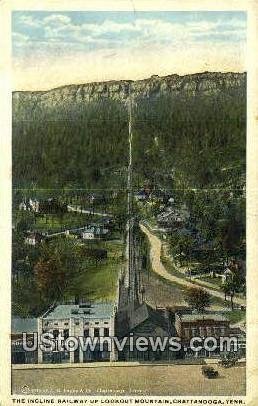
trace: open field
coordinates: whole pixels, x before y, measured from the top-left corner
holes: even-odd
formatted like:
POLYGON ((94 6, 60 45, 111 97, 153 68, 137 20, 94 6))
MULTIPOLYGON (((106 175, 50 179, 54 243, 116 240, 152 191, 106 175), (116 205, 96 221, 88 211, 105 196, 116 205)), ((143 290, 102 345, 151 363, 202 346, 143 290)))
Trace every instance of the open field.
POLYGON ((208 379, 202 376, 200 365, 152 364, 143 364, 127 366, 122 365, 110 366, 99 365, 92 367, 50 369, 12 370, 12 386, 14 394, 72 395, 125 395, 194 395, 198 396, 205 395, 211 395, 238 396, 245 395, 245 367, 237 367, 225 369, 218 367, 219 375, 218 379, 208 379))
POLYGON ((14 212, 13 219, 14 223, 17 224, 21 221, 25 222, 31 230, 34 230, 40 232, 45 232, 52 233, 59 232, 63 231, 67 229, 83 227, 84 226, 91 222, 99 222, 99 216, 95 216, 91 214, 84 214, 73 212, 68 212, 61 214, 43 214, 30 212, 26 211, 18 211, 18 210, 14 212))
MULTIPOLYGON (((91 241, 83 243, 71 238, 58 237, 57 239, 51 242, 51 244, 57 243, 59 238, 61 256, 64 257, 64 249, 75 257, 78 253, 79 245, 88 249, 99 249, 107 251, 107 258, 90 257, 86 254, 80 254, 79 261, 71 265, 72 271, 67 280, 66 288, 63 292, 62 300, 67 301, 73 300, 76 296, 87 300, 102 301, 113 301, 117 294, 117 290, 118 276, 124 263, 124 244, 121 240, 107 241, 91 241), (65 244, 63 249, 61 244, 65 244)), ((12 304, 12 310, 14 315, 22 317, 37 316, 44 313, 53 301, 44 290, 44 296, 38 288, 37 280, 33 272, 33 268, 38 261, 39 247, 31 247, 24 245, 24 251, 30 255, 31 261, 29 270, 32 277, 28 278, 27 274, 20 274, 18 281, 13 281, 12 288, 13 295, 12 304)))
POLYGON ((106 260, 99 261, 94 264, 92 263, 85 272, 78 275, 69 286, 69 292, 72 298, 75 294, 80 297, 86 297, 91 300, 111 301, 116 298, 118 276, 123 264, 123 254, 124 246, 122 242, 116 241, 111 241, 109 242, 101 242, 98 244, 91 244, 92 247, 107 249, 108 255, 106 260))

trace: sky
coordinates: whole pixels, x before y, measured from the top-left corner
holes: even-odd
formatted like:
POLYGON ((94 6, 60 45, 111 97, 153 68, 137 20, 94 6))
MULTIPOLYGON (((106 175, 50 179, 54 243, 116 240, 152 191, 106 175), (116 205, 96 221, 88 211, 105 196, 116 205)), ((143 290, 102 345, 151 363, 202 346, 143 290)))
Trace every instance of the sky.
POLYGON ((118 11, 94 12, 90 11, 76 12, 15 11, 12 15, 13 90, 44 90, 68 84, 110 80, 129 79, 133 80, 142 79, 156 74, 162 76, 176 73, 181 75, 205 71, 228 71, 241 72, 245 70, 246 34, 246 13, 237 11, 231 12, 218 11, 195 12, 191 11, 179 12, 172 11, 164 12, 140 12, 118 11))

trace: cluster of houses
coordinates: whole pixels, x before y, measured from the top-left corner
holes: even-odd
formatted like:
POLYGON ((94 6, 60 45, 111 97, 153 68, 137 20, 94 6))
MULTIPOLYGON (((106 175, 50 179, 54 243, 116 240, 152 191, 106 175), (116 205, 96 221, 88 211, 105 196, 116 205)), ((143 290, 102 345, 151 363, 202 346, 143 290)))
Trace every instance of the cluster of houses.
POLYGON ((30 198, 27 200, 23 200, 18 206, 20 211, 28 211, 36 213, 43 213, 47 214, 47 213, 51 214, 61 212, 66 212, 67 210, 67 205, 59 202, 58 200, 54 198, 50 198, 42 200, 41 201, 35 198, 35 199, 30 198))
POLYGON ((95 223, 97 224, 90 224, 83 227, 67 229, 63 231, 57 232, 51 234, 44 232, 32 231, 28 231, 25 236, 24 242, 28 245, 35 246, 43 241, 47 241, 58 236, 62 235, 67 236, 72 235, 83 240, 90 240, 94 241, 107 239, 110 235, 110 230, 105 224, 101 224, 95 223))
POLYGON ((174 229, 181 228, 187 223, 190 217, 190 213, 187 209, 186 205, 183 205, 179 208, 174 207, 174 205, 170 205, 165 208, 160 214, 158 214, 156 219, 159 227, 164 229, 166 231, 170 231, 174 229))
POLYGON ((37 213, 39 213, 40 209, 40 202, 36 199, 29 198, 26 202, 26 200, 22 201, 19 205, 19 210, 22 211, 31 211, 37 213))
POLYGON ((194 353, 189 343, 192 337, 215 337, 213 338, 238 336, 238 346, 237 353, 239 357, 245 357, 245 332, 239 328, 232 328, 225 314, 218 312, 195 313, 185 309, 154 308, 143 302, 136 305, 132 302, 128 307, 126 312, 119 311, 114 303, 91 303, 84 302, 75 304, 60 304, 51 308, 39 318, 24 319, 12 317, 12 363, 81 363, 97 361, 119 361, 124 360, 137 361, 171 360, 177 358, 206 357, 220 358, 223 349, 219 347, 214 351, 209 351, 204 348, 194 353), (34 333, 38 334, 51 332, 56 340, 61 333, 64 338, 73 337, 95 337, 102 338, 116 336, 120 342, 126 337, 133 337, 133 341, 140 337, 144 337, 148 340, 158 337, 179 337, 184 350, 176 352, 170 351, 168 343, 163 349, 154 350, 149 344, 146 351, 141 351, 135 346, 131 347, 130 341, 127 341, 122 351, 118 351, 116 347, 109 348, 105 343, 104 348, 97 344, 93 350, 79 348, 72 352, 65 350, 61 351, 55 350, 43 351, 39 348, 35 348, 34 351, 25 351, 22 344, 22 332, 27 332, 28 346, 33 346, 34 333))
POLYGON ((134 194, 135 200, 139 202, 144 202, 149 203, 154 202, 158 202, 165 205, 168 204, 172 204, 174 203, 174 199, 172 195, 168 192, 164 190, 158 189, 153 189, 147 186, 145 186, 134 194))
POLYGON ((190 214, 185 204, 183 204, 180 208, 175 204, 175 199, 171 193, 167 191, 158 189, 152 189, 148 187, 142 187, 134 196, 136 201, 145 205, 150 206, 158 204, 160 212, 156 217, 157 225, 165 231, 170 231, 176 228, 181 227, 187 222, 189 222, 190 214))
MULTIPOLYGON (((200 234, 191 220, 190 212, 185 204, 178 205, 171 193, 161 190, 154 190, 148 187, 144 187, 135 194, 136 201, 141 205, 151 205, 158 202, 159 212, 156 216, 157 230, 162 233, 162 236, 164 240, 171 234, 175 235, 192 237, 193 241, 192 249, 192 257, 200 260, 206 257, 209 252, 213 252, 215 248, 215 244, 214 241, 208 241, 200 234)), ((234 274, 239 271, 239 275, 245 275, 245 261, 229 259, 228 262, 220 265, 216 264, 215 265, 214 269, 212 264, 203 269, 199 267, 196 270, 186 271, 190 276, 194 276, 196 274, 210 275, 212 277, 216 277, 221 278, 222 282, 225 282, 232 279, 234 274)), ((177 257, 174 258, 177 262, 177 257)))

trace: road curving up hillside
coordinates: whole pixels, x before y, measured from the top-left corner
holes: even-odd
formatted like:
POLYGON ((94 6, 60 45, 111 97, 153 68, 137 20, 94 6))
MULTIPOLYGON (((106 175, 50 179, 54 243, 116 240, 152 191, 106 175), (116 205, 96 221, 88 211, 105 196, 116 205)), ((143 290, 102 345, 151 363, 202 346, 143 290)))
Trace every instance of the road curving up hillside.
MULTIPOLYGON (((177 283, 189 288, 197 287, 197 285, 191 282, 179 277, 172 274, 167 271, 165 267, 162 263, 160 257, 161 259, 161 252, 162 244, 160 239, 156 235, 152 234, 148 228, 142 224, 140 224, 140 227, 147 237, 150 243, 150 258, 152 266, 153 271, 169 281, 177 283)), ((213 296, 220 299, 224 300, 224 294, 216 290, 202 286, 201 288, 203 289, 213 296)), ((246 305, 245 300, 241 298, 235 297, 234 302, 239 305, 246 305)))

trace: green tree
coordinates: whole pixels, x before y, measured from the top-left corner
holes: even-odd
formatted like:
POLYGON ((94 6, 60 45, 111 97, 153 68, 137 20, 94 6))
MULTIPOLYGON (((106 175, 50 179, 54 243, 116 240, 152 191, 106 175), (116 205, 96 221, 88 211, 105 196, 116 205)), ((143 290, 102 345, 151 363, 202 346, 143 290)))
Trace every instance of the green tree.
POLYGON ((203 289, 199 288, 189 288, 186 293, 185 296, 185 301, 194 309, 198 310, 199 312, 203 312, 206 308, 210 306, 210 303, 211 297, 209 293, 203 289))
POLYGON ((51 300, 60 300, 64 296, 69 285, 77 274, 81 271, 82 267, 78 250, 75 244, 69 242, 61 238, 48 244, 47 243, 43 244, 39 261, 36 264, 34 268, 36 283, 43 296, 48 298, 51 300))

